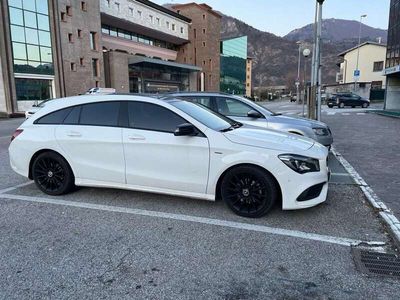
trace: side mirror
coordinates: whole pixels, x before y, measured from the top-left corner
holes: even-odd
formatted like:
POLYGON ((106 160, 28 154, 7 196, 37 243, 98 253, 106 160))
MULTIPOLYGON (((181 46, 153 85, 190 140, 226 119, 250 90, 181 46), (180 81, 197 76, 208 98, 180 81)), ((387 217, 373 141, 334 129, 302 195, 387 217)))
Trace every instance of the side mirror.
POLYGON ((175 136, 193 136, 197 135, 195 127, 191 124, 187 123, 183 123, 185 124, 178 125, 174 133, 175 136))
POLYGON ((250 110, 247 114, 248 117, 251 118, 263 118, 263 115, 257 111, 254 110, 250 110))

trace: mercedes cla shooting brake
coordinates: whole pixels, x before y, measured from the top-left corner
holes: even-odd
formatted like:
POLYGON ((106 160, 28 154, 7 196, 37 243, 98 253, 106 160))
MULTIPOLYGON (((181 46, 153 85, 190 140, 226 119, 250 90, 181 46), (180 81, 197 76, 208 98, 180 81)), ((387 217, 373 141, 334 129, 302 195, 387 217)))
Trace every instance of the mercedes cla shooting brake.
POLYGON ((60 195, 72 191, 75 186, 108 187, 167 194, 208 200, 223 199, 236 214, 247 217, 260 217, 266 214, 277 201, 282 200, 282 209, 299 209, 314 206, 326 200, 328 187, 327 148, 310 139, 282 132, 244 125, 216 113, 198 104, 170 98, 164 100, 147 97, 120 95, 100 95, 98 96, 80 96, 51 101, 28 119, 15 131, 9 149, 11 165, 14 171, 33 180, 40 190, 50 195, 60 195))

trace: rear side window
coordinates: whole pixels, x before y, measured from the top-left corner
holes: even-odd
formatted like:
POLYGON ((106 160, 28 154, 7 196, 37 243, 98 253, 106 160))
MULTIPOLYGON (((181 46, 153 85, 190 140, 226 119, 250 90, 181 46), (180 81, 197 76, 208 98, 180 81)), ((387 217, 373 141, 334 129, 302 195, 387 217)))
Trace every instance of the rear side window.
POLYGON ((139 129, 155 131, 168 132, 173 133, 178 125, 185 123, 187 123, 187 121, 173 112, 161 106, 149 103, 141 102, 129 102, 128 106, 129 118, 129 127, 139 129))
POLYGON ((81 106, 77 106, 73 108, 64 120, 64 123, 62 124, 77 124, 79 123, 79 119, 81 108, 81 106))
POLYGON ((203 105, 209 108, 211 108, 211 101, 210 97, 201 96, 197 96, 195 97, 191 97, 187 98, 187 100, 203 105))
POLYGON ((69 107, 69 108, 62 109, 48 114, 35 121, 34 124, 62 124, 65 118, 70 112, 73 109, 69 107))
POLYGON ((217 111, 222 114, 226 116, 228 116, 247 117, 248 112, 252 110, 252 108, 246 104, 243 103, 235 99, 228 98, 224 97, 219 97, 217 98, 216 99, 217 107, 217 111))
POLYGON ((120 102, 114 101, 112 102, 104 102, 94 103, 82 105, 79 124, 83 125, 104 126, 118 126, 119 111, 120 107, 120 102))

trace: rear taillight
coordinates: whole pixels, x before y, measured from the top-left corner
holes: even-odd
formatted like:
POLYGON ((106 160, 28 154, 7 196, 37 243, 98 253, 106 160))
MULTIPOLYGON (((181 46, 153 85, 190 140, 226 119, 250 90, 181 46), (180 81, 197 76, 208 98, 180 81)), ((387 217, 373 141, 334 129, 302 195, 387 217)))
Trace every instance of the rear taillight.
POLYGON ((11 143, 16 137, 17 139, 18 135, 20 135, 23 131, 23 129, 17 129, 13 134, 11 138, 11 143))

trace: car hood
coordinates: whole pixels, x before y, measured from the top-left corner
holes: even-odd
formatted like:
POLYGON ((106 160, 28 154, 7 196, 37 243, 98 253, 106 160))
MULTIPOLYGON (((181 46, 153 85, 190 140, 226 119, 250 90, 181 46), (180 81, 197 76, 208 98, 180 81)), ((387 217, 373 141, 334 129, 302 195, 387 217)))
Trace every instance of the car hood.
POLYGON ((279 123, 291 124, 294 126, 301 126, 313 128, 326 128, 327 126, 325 123, 317 121, 299 117, 293 117, 281 115, 277 115, 279 116, 273 116, 273 120, 274 122, 279 123))
POLYGON ((251 126, 244 126, 224 133, 224 136, 233 143, 281 151, 294 152, 300 151, 304 151, 309 149, 315 144, 314 140, 304 137, 296 135, 268 129, 263 129, 251 126))

